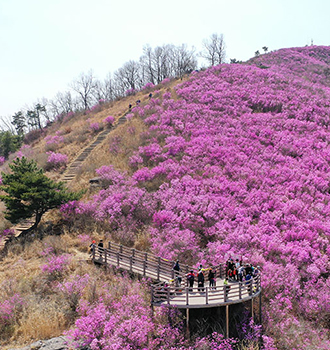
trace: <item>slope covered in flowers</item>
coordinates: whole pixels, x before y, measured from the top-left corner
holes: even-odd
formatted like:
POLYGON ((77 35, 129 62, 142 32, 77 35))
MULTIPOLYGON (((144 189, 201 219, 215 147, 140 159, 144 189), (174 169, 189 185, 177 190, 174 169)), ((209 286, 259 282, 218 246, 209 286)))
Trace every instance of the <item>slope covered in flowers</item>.
POLYGON ((167 92, 158 98, 151 99, 148 105, 136 107, 128 118, 142 118, 150 130, 141 136, 141 146, 130 159, 131 173, 123 174, 109 166, 99 169, 100 176, 109 181, 110 186, 99 193, 89 202, 66 205, 62 210, 67 217, 91 216, 123 243, 132 243, 141 229, 149 233, 151 249, 157 254, 194 263, 213 264, 222 262, 229 257, 239 257, 262 266, 265 307, 264 329, 267 336, 274 338, 278 348, 313 348, 316 344, 322 350, 330 347, 327 336, 330 326, 330 280, 329 247, 330 231, 328 220, 330 209, 330 136, 328 128, 330 120, 330 82, 327 68, 330 61, 330 47, 309 47, 296 49, 284 49, 252 60, 246 64, 221 65, 192 75, 190 79, 177 88, 175 93, 167 92))

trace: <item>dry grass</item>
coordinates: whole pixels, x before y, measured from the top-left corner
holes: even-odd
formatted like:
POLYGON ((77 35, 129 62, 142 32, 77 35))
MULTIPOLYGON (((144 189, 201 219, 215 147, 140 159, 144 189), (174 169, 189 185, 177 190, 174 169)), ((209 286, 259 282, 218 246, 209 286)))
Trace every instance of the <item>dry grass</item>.
MULTIPOLYGON (((3 335, 0 341, 0 348, 10 348, 9 343, 24 344, 37 340, 50 338, 62 334, 74 321, 75 314, 70 311, 70 301, 56 292, 40 267, 47 260, 43 253, 47 248, 52 247, 53 253, 58 255, 69 254, 72 258, 64 275, 59 278, 63 280, 88 273, 93 278, 85 292, 85 299, 93 302, 99 295, 106 282, 109 287, 109 293, 119 297, 126 292, 127 285, 115 283, 111 273, 106 274, 101 270, 88 263, 88 244, 77 237, 80 234, 88 234, 91 239, 107 239, 107 225, 103 223, 96 223, 87 218, 82 218, 74 224, 74 233, 71 227, 64 228, 65 233, 59 236, 47 236, 41 240, 37 239, 30 243, 23 244, 18 242, 11 245, 5 258, 0 263, 0 303, 17 293, 25 300, 20 316, 7 336, 3 335)), ((149 91, 145 91, 102 106, 99 112, 87 115, 77 114, 66 122, 55 123, 48 129, 42 139, 33 142, 33 146, 24 150, 25 155, 36 160, 43 168, 47 160, 46 152, 51 150, 68 155, 69 162, 73 161, 85 146, 94 138, 89 127, 90 123, 102 123, 103 119, 110 115, 117 119, 127 112, 129 104, 135 105, 136 100, 141 100, 142 105, 148 101, 149 91), (55 135, 58 130, 65 140, 55 146, 47 145, 44 139, 46 135, 55 135)), ((95 170, 103 165, 113 165, 116 169, 130 172, 129 159, 134 152, 141 144, 140 134, 147 130, 143 121, 134 117, 132 120, 117 128, 100 144, 86 160, 75 179, 69 186, 73 190, 89 189, 89 179, 95 176, 95 170), (120 151, 116 153, 110 153, 110 142, 115 138, 120 139, 120 151)), ((137 249, 149 250, 149 238, 147 233, 140 231, 134 244, 137 249)), ((46 228, 49 222, 55 223, 60 221, 60 214, 55 209, 45 214, 40 227, 46 228)), ((4 220, 4 205, 0 201, 0 230, 9 227, 9 223, 4 220)), ((170 90, 175 99, 172 89, 179 81, 173 81, 156 89, 170 90)), ((47 175, 56 181, 60 178, 60 174, 51 170, 47 175)), ((87 190, 84 200, 88 198, 93 194, 93 190, 87 190)), ((8 171, 8 164, 4 164, 1 170, 8 171)))
POLYGON ((67 326, 65 314, 60 310, 59 310, 57 305, 48 301, 44 301, 41 303, 31 303, 30 307, 25 308, 15 333, 15 338, 21 342, 34 341, 42 339, 49 339, 49 338, 61 335, 67 326))

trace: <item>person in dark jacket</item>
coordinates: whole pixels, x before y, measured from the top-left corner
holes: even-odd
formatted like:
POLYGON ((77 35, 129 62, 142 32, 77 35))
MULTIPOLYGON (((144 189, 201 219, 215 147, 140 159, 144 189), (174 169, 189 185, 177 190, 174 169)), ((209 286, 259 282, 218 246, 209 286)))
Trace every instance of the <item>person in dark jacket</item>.
POLYGON ((189 283, 189 291, 193 291, 193 288, 195 277, 193 270, 189 270, 191 271, 187 274, 187 279, 189 283))
POLYGON ((210 290, 215 289, 215 273, 213 269, 211 268, 210 268, 208 276, 209 282, 209 284, 210 290))
POLYGON ((202 269, 199 269, 198 276, 198 290, 199 292, 203 292, 204 290, 204 275, 202 269))
POLYGON ((102 256, 104 251, 104 247, 103 240, 100 240, 98 244, 98 250, 100 257, 101 260, 102 258, 102 256))

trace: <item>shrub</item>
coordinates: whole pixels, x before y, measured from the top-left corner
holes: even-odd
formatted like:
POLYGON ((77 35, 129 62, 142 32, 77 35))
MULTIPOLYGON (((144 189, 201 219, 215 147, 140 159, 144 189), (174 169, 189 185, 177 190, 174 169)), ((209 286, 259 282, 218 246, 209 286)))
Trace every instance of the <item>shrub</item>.
POLYGON ((48 156, 47 163, 47 168, 48 170, 53 169, 59 169, 66 166, 68 161, 68 156, 64 154, 52 152, 47 152, 48 156))
POLYGON ((113 116, 110 116, 106 117, 104 120, 103 118, 103 122, 107 127, 111 127, 114 123, 115 119, 113 116))
POLYGON ((47 275, 50 280, 55 280, 61 278, 64 272, 68 267, 69 259, 71 258, 66 254, 64 254, 59 256, 53 255, 52 255, 47 258, 47 262, 43 265, 41 267, 42 271, 47 275))
POLYGON ((20 315, 24 303, 22 298, 18 293, 6 300, 0 302, 0 338, 4 338, 10 336, 13 331, 13 327, 15 323, 18 319, 20 315))
POLYGON ((89 126, 91 131, 95 133, 99 131, 100 130, 100 126, 99 123, 95 122, 96 123, 90 123, 90 124, 89 126))

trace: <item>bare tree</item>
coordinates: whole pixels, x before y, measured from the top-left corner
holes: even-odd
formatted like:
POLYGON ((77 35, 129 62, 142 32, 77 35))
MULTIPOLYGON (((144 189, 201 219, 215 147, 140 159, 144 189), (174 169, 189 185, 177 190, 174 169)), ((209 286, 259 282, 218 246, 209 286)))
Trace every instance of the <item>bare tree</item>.
POLYGON ((182 45, 178 47, 174 47, 173 52, 173 67, 175 75, 181 78, 182 78, 184 74, 189 73, 197 68, 197 62, 194 49, 188 50, 188 49, 186 44, 182 44, 182 45))
POLYGON ((52 115, 52 119, 54 119, 58 116, 62 116, 74 110, 73 101, 73 99, 70 91, 67 91, 63 93, 62 92, 58 92, 53 100, 50 100, 48 104, 49 106, 50 111, 52 115))
POLYGON ((158 84, 164 79, 171 76, 175 75, 174 68, 174 59, 175 47, 172 45, 162 45, 164 46, 159 46, 153 49, 149 46, 144 47, 144 54, 141 58, 140 61, 143 68, 143 80, 146 82, 150 82, 154 84, 158 84))
POLYGON ((205 58, 210 65, 213 66, 223 63, 225 59, 226 54, 225 49, 225 44, 223 36, 223 34, 219 34, 213 33, 210 37, 209 39, 203 41, 203 50, 200 55, 201 57, 205 58))
POLYGON ((89 109, 93 99, 93 93, 95 88, 96 80, 93 74, 92 70, 91 69, 87 74, 83 73, 71 84, 71 88, 77 93, 81 101, 82 106, 85 111, 89 109))
POLYGON ((124 94, 126 90, 131 89, 137 89, 142 86, 142 82, 140 76, 140 66, 138 62, 130 60, 130 61, 125 63, 122 67, 117 70, 114 75, 118 85, 119 85, 123 94, 124 94))
POLYGON ((108 101, 112 101, 114 98, 114 82, 112 78, 110 72, 103 81, 101 81, 97 80, 95 84, 95 88, 93 93, 94 97, 97 101, 103 100, 108 101))

